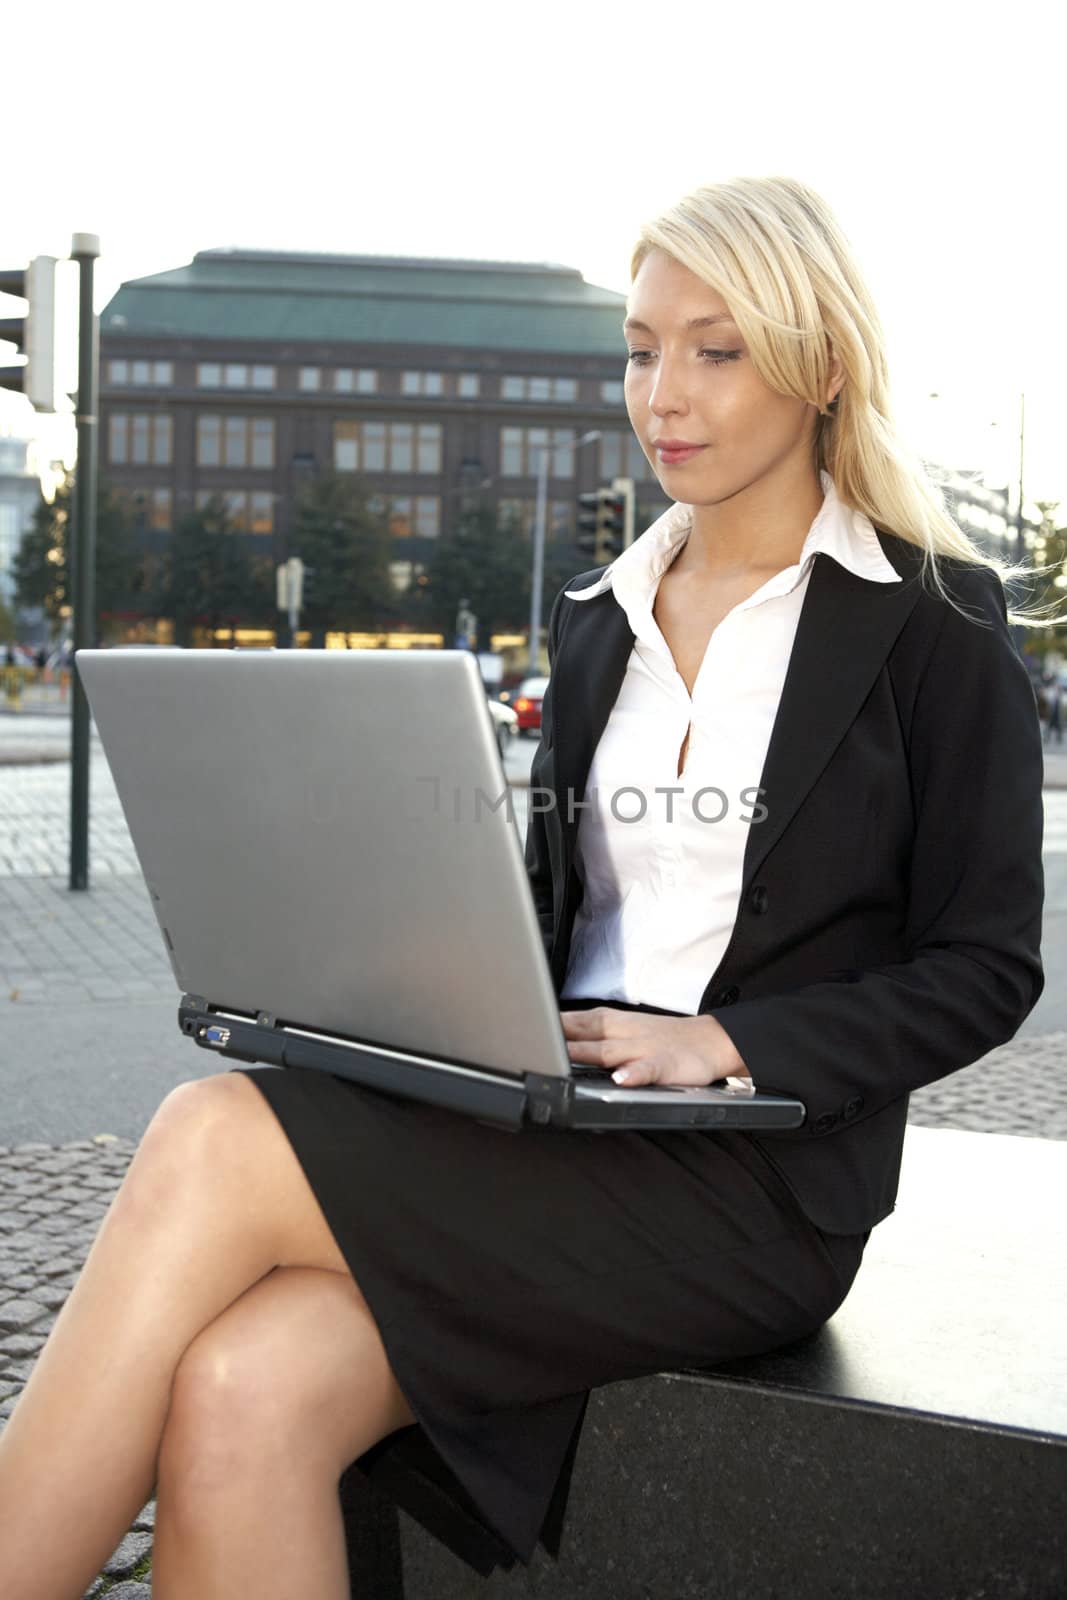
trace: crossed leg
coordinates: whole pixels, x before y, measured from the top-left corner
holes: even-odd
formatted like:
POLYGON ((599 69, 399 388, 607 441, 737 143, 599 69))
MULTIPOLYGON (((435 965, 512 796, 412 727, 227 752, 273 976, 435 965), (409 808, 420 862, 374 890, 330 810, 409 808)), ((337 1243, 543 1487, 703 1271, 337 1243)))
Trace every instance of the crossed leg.
POLYGON ((337 1479, 347 1462, 412 1417, 386 1359, 376 1327, 282 1129, 260 1092, 241 1073, 226 1073, 172 1090, 146 1132, 0 1441, 0 1595, 9 1600, 78 1600, 158 1485, 154 1591, 165 1600, 203 1599, 247 1589, 265 1599, 299 1592, 347 1596, 337 1479))

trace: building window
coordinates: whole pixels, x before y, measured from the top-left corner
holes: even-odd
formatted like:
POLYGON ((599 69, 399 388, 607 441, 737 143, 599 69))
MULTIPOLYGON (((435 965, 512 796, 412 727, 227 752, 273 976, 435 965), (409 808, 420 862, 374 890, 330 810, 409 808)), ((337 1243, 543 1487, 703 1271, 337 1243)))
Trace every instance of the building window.
POLYGON ((439 535, 440 519, 440 501, 438 497, 426 496, 390 496, 377 493, 368 498, 368 508, 371 512, 386 517, 391 535, 395 537, 408 537, 435 538, 439 535))
POLYGON ((274 531, 273 497, 270 493, 252 490, 249 494, 249 524, 251 532, 257 534, 270 534, 274 531))
POLYGON ((356 472, 360 470, 360 440, 361 424, 354 421, 340 421, 334 423, 334 470, 340 472, 356 472))
POLYGON ((461 398, 478 398, 480 390, 480 381, 478 373, 459 373, 457 380, 457 395, 461 398))
POLYGON ((577 398, 577 380, 573 378, 538 375, 508 375, 501 378, 500 397, 505 400, 522 400, 538 402, 574 403, 577 398))
POLYGON ((621 381, 611 380, 600 382, 600 397, 602 402, 608 404, 624 404, 624 385, 621 381))
POLYGON ((402 394, 435 397, 439 397, 444 394, 443 375, 439 372, 404 371, 402 374, 401 389, 402 394))
POLYGON ((435 474, 440 473, 442 428, 440 424, 417 424, 405 422, 361 421, 348 418, 334 423, 334 465, 336 471, 370 472, 384 471, 435 474))
POLYGON ((377 390, 377 371, 372 369, 339 369, 334 372, 334 388, 336 392, 348 393, 374 394, 377 390))
POLYGON ((412 522, 412 497, 392 497, 389 503, 387 511, 388 524, 390 533, 393 537, 410 537, 413 531, 412 522))
POLYGON ((169 488, 147 489, 118 490, 119 497, 127 503, 131 510, 134 532, 139 534, 149 531, 169 531, 172 525, 172 492, 169 488))
POLYGON ((224 466, 230 468, 274 468, 274 423, 272 419, 237 416, 223 417, 204 415, 197 418, 197 466, 224 466))
POLYGON ((172 460, 172 420, 170 416, 158 413, 138 414, 113 413, 110 418, 109 433, 109 458, 112 464, 159 465, 170 465, 172 460))
POLYGON ((636 437, 632 432, 602 431, 600 442, 600 474, 602 479, 610 480, 615 477, 627 477, 637 481, 648 481, 656 477, 636 437))
POLYGON ((271 365, 254 365, 250 367, 244 363, 199 363, 197 367, 197 386, 204 388, 239 388, 274 389, 276 380, 276 368, 271 365))
POLYGON ((500 476, 535 476, 539 470, 541 454, 546 447, 551 450, 550 474, 555 478, 572 478, 574 473, 574 448, 575 437, 573 429, 521 428, 500 428, 500 476))
POLYGON ((108 370, 109 381, 113 384, 121 386, 131 385, 142 386, 170 386, 173 382, 173 363, 169 361, 127 360, 110 360, 108 370))
POLYGON ((219 466, 221 462, 221 417, 208 415, 197 418, 197 437, 196 460, 198 466, 207 467, 219 466))
POLYGON ((437 538, 440 530, 440 498, 433 496, 420 496, 415 498, 415 532, 420 538, 437 538))
POLYGON ((195 499, 196 508, 201 511, 215 498, 221 499, 225 507, 226 515, 234 531, 271 535, 274 529, 273 496, 267 492, 248 490, 203 490, 197 492, 195 499))
POLYGON ((320 389, 321 374, 319 367, 301 367, 299 371, 299 387, 301 391, 314 392, 320 389))
MULTIPOLYGON (((511 526, 525 537, 532 537, 536 518, 536 498, 504 498, 498 502, 498 516, 501 526, 511 526)), ((571 501, 553 500, 548 502, 546 521, 546 538, 547 542, 571 540, 575 532, 575 509, 571 501)))

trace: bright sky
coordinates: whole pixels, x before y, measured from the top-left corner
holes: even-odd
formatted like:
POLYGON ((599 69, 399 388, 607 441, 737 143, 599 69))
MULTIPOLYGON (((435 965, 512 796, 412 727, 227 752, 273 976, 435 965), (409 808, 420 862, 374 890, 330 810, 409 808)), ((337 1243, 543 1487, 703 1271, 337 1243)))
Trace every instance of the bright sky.
POLYGON ((990 484, 1018 481, 1019 394, 1026 393, 1026 500, 1067 498, 1061 382, 1065 362, 1062 72, 1056 7, 1027 0, 857 6, 854 0, 769 0, 747 9, 678 0, 666 7, 550 0, 519 10, 495 0, 459 0, 448 6, 349 6, 306 0, 297 8, 194 0, 168 13, 127 0, 59 0, 47 62, 9 22, 0 23, 0 77, 7 128, 25 136, 21 186, 10 168, 0 223, 0 266, 16 266, 35 254, 67 255, 73 230, 99 233, 98 310, 124 280, 186 263, 198 249, 220 245, 556 261, 578 266, 588 280, 626 292, 629 254, 638 223, 694 186, 741 174, 791 173, 822 191, 855 245, 886 326, 898 417, 910 443, 929 459, 984 469, 990 484), (40 111, 46 97, 64 116, 45 127, 40 111))

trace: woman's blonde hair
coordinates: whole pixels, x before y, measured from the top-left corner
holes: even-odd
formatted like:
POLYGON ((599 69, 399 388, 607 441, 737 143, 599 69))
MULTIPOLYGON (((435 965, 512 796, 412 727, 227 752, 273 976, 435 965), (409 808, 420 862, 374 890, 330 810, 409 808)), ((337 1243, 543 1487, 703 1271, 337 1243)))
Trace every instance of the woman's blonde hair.
MULTIPOLYGON (((898 435, 892 414, 882 326, 850 245, 825 201, 806 184, 784 176, 741 178, 698 188, 642 227, 631 258, 631 281, 650 250, 660 248, 723 296, 748 346, 757 373, 776 391, 808 401, 818 407, 815 468, 829 472, 842 502, 866 514, 874 525, 924 550, 922 578, 930 576, 937 591, 949 602, 936 558, 949 557, 994 569, 1003 582, 1030 581, 1048 569, 1005 561, 987 554, 964 533, 947 510, 944 491, 898 435), (838 353, 845 381, 832 408, 826 404, 832 351, 838 353)), ((1031 626, 1053 626, 1053 606, 1047 602, 1009 610, 1009 620, 1031 626)))

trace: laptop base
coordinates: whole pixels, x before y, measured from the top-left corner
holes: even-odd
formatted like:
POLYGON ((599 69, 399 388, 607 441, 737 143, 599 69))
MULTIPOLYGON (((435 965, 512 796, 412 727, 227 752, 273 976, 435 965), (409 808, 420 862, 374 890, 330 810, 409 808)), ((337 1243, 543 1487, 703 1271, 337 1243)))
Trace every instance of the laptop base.
POLYGON ((513 1077, 367 1042, 329 1037, 283 1022, 263 1012, 251 1016, 210 1005, 203 997, 184 994, 177 1015, 182 1032, 201 1047, 233 1060, 324 1070, 379 1091, 458 1111, 494 1126, 517 1132, 525 1123, 590 1131, 649 1130, 674 1127, 789 1129, 802 1124, 804 1109, 797 1101, 716 1086, 706 1089, 672 1087, 623 1090, 606 1078, 602 1084, 581 1078, 526 1073, 513 1077))

